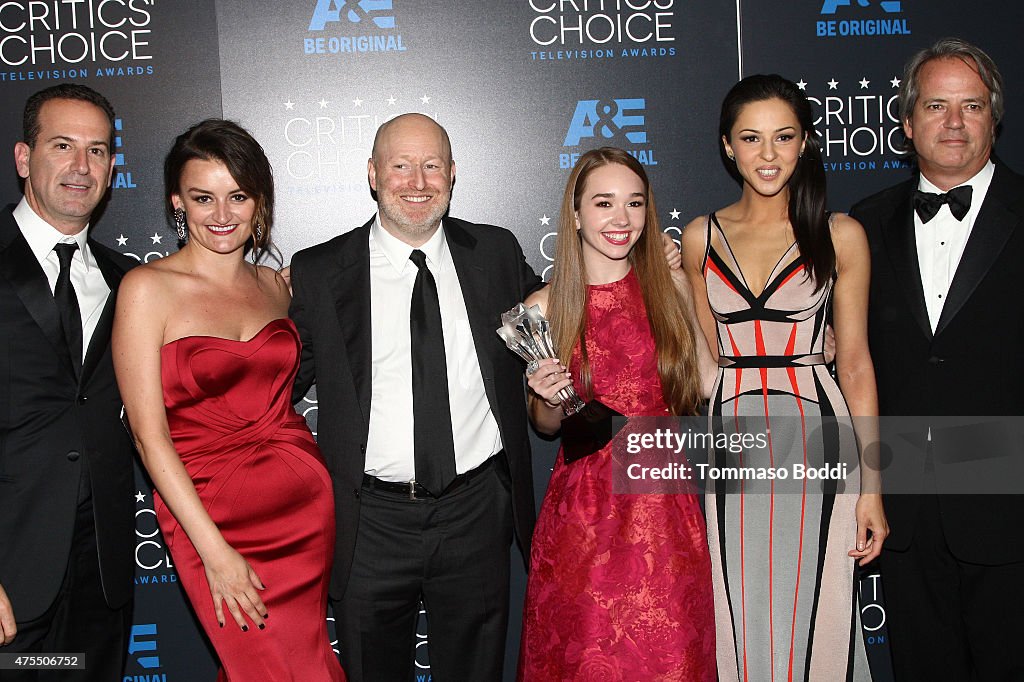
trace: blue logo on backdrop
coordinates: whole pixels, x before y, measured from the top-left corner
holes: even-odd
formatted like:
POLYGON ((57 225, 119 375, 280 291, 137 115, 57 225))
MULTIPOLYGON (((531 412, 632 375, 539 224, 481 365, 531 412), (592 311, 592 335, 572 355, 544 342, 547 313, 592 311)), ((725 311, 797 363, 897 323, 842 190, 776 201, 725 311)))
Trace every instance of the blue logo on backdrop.
POLYGON ((157 651, 157 625, 153 623, 132 625, 128 648, 129 658, 138 666, 148 672, 140 675, 125 675, 121 682, 167 682, 166 674, 154 672, 160 668, 160 661, 157 651))
POLYGON ((407 47, 403 43, 401 33, 380 34, 379 29, 390 31, 396 27, 392 0, 317 0, 307 31, 321 33, 329 30, 338 31, 339 35, 306 37, 303 42, 304 54, 343 54, 373 52, 405 51, 407 47), (351 35, 347 31, 360 32, 351 35))
POLYGON ((855 8, 861 16, 855 18, 825 19, 816 21, 816 36, 824 38, 834 37, 907 35, 911 33, 907 20, 892 15, 902 14, 902 1, 896 0, 824 0, 819 15, 824 16, 842 16, 855 8), (876 16, 863 17, 864 14, 872 14, 876 16))
MULTIPOLYGON (((648 144, 645 113, 646 100, 642 98, 627 98, 606 100, 581 100, 577 104, 563 143, 564 148, 578 146, 585 140, 593 138, 601 145, 617 145, 625 147, 624 143, 637 144, 648 144)), ((626 149, 633 156, 643 165, 657 165, 653 149, 626 149)), ((561 153, 560 158, 560 168, 570 168, 578 161, 579 153, 561 153)))
POLYGON ((379 27, 390 29, 395 27, 395 19, 393 15, 370 16, 371 13, 379 13, 393 10, 392 0, 369 0, 345 1, 340 6, 338 0, 319 0, 308 29, 314 31, 324 30, 327 23, 343 21, 342 14, 344 10, 344 18, 353 23, 360 23, 366 20, 370 20, 379 27))
POLYGON ((114 152, 115 156, 115 171, 112 180, 112 187, 115 189, 133 189, 137 187, 136 183, 133 181, 132 172, 124 170, 125 162, 125 156, 123 150, 124 146, 122 134, 123 128, 123 119, 116 117, 114 126, 115 130, 114 152))

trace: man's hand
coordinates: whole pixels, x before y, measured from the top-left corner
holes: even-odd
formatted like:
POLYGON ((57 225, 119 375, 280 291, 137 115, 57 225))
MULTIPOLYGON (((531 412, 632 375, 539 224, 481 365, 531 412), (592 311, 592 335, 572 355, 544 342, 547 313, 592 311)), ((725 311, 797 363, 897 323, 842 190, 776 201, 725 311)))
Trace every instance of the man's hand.
POLYGON ((679 247, 668 233, 662 232, 662 238, 665 256, 670 270, 677 270, 681 268, 682 260, 681 252, 679 247))
POLYGON ((8 645, 12 643, 17 632, 17 628, 12 606, 2 585, 0 585, 0 646, 8 645))
POLYGON ((287 285, 289 290, 289 293, 293 295, 291 283, 290 270, 290 266, 285 266, 279 273, 287 285))
POLYGON ((825 332, 823 350, 824 357, 826 364, 830 364, 835 360, 836 350, 836 344, 834 331, 832 325, 826 325, 825 332))

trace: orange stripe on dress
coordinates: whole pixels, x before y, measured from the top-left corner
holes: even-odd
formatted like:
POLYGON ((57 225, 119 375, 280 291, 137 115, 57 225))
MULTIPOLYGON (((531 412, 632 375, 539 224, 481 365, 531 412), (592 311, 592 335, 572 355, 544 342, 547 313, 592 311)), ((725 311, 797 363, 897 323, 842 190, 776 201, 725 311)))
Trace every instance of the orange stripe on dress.
MULTIPOLYGON (((774 532, 774 479, 770 479, 769 516, 768 561, 769 631, 771 677, 774 681, 774 610, 773 606, 774 600, 773 546, 774 532)), ((774 467, 773 449, 770 426, 770 419, 767 396, 768 370, 766 366, 759 368, 761 379, 765 421, 765 425, 768 435, 769 467, 774 467)), ((761 356, 766 356, 766 352, 763 333, 760 320, 754 320, 755 341, 756 355, 761 356)))
MULTIPOLYGON (((800 523, 800 531, 798 547, 797 565, 792 617, 788 669, 788 682, 792 682, 795 651, 795 632, 797 608, 799 596, 802 562, 802 554, 805 524, 806 502, 806 477, 802 483, 802 489, 800 523)), ((801 426, 803 450, 803 465, 807 466, 806 427, 803 403, 799 396, 798 383, 794 367, 788 367, 787 371, 790 381, 791 387, 801 419, 801 426)), ((793 355, 795 347, 795 341, 797 333, 797 324, 793 323, 790 338, 786 348, 786 355, 793 355)))
POLYGON ((780 282, 776 288, 776 290, 780 289, 783 286, 796 275, 802 272, 806 272, 805 268, 796 268, 780 282))
MULTIPOLYGON (((741 607, 742 621, 741 625, 743 646, 742 656, 744 676, 744 682, 748 682, 749 678, 747 656, 745 577, 745 553, 744 530, 745 506, 745 483, 741 477, 740 482, 740 516, 739 525, 741 573, 741 607)), ((738 406, 738 398, 741 386, 742 368, 735 369, 736 377, 736 384, 732 402, 734 410, 734 430, 739 431, 738 406)), ((735 358, 742 355, 729 326, 725 326, 726 332, 735 358)), ((738 462, 739 467, 743 468, 743 454, 741 449, 738 462)))
POLYGON ((709 257, 706 263, 704 271, 705 280, 707 277, 708 270, 714 272, 724 284, 736 293, 741 295, 739 291, 734 287, 727 277, 709 257))

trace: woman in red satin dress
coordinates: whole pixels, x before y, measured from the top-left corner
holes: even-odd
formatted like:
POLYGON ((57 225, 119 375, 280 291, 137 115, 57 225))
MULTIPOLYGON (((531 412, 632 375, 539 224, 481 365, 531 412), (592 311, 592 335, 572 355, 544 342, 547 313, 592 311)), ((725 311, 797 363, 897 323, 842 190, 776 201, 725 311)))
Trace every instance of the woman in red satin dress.
POLYGON ((297 333, 287 314, 290 297, 287 284, 275 270, 257 264, 269 244, 273 203, 273 183, 270 165, 257 141, 235 123, 211 118, 179 135, 165 162, 166 195, 183 245, 177 253, 132 270, 120 284, 112 343, 117 377, 140 457, 156 487, 155 503, 159 524, 197 618, 215 648, 222 667, 218 679, 235 681, 344 680, 345 676, 329 643, 326 628, 326 601, 335 530, 331 479, 305 421, 291 406, 291 392, 301 347, 297 333))
MULTIPOLYGON (((716 679, 711 573, 704 519, 693 494, 614 494, 612 444, 570 464, 557 457, 533 537, 519 666, 520 681, 614 680, 712 681, 716 679)), ((626 416, 692 415, 715 378, 708 347, 694 331, 692 300, 684 274, 672 275, 664 260, 653 198, 644 169, 622 149, 604 148, 584 153, 571 173, 562 203, 552 283, 526 300, 527 305, 539 304, 551 321, 558 355, 569 360, 568 369, 558 361, 545 361, 529 376, 531 420, 539 431, 551 434, 558 432, 563 414, 555 393, 571 384, 584 399, 595 398, 626 416)))

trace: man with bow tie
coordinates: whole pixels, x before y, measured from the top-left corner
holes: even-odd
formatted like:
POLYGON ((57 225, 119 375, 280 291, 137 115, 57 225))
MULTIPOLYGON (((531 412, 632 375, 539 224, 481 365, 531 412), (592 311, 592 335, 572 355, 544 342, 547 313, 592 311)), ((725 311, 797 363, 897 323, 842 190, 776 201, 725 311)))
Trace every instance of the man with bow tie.
POLYGON ((1020 645, 1024 634, 1024 495, 959 495, 965 473, 942 428, 948 416, 1024 415, 1024 308, 1019 297, 1024 273, 1024 179, 991 156, 996 130, 1003 113, 1002 79, 994 62, 979 48, 957 39, 944 39, 915 55, 908 64, 899 95, 900 119, 919 171, 914 178, 859 202, 850 214, 864 225, 871 246, 872 272, 869 311, 869 337, 876 373, 881 416, 919 416, 922 458, 915 462, 896 457, 883 475, 887 492, 885 506, 891 529, 880 561, 895 674, 899 680, 1024 679, 1020 645), (915 481, 915 494, 907 494, 906 480, 915 481), (888 474, 903 470, 899 481, 888 474))

